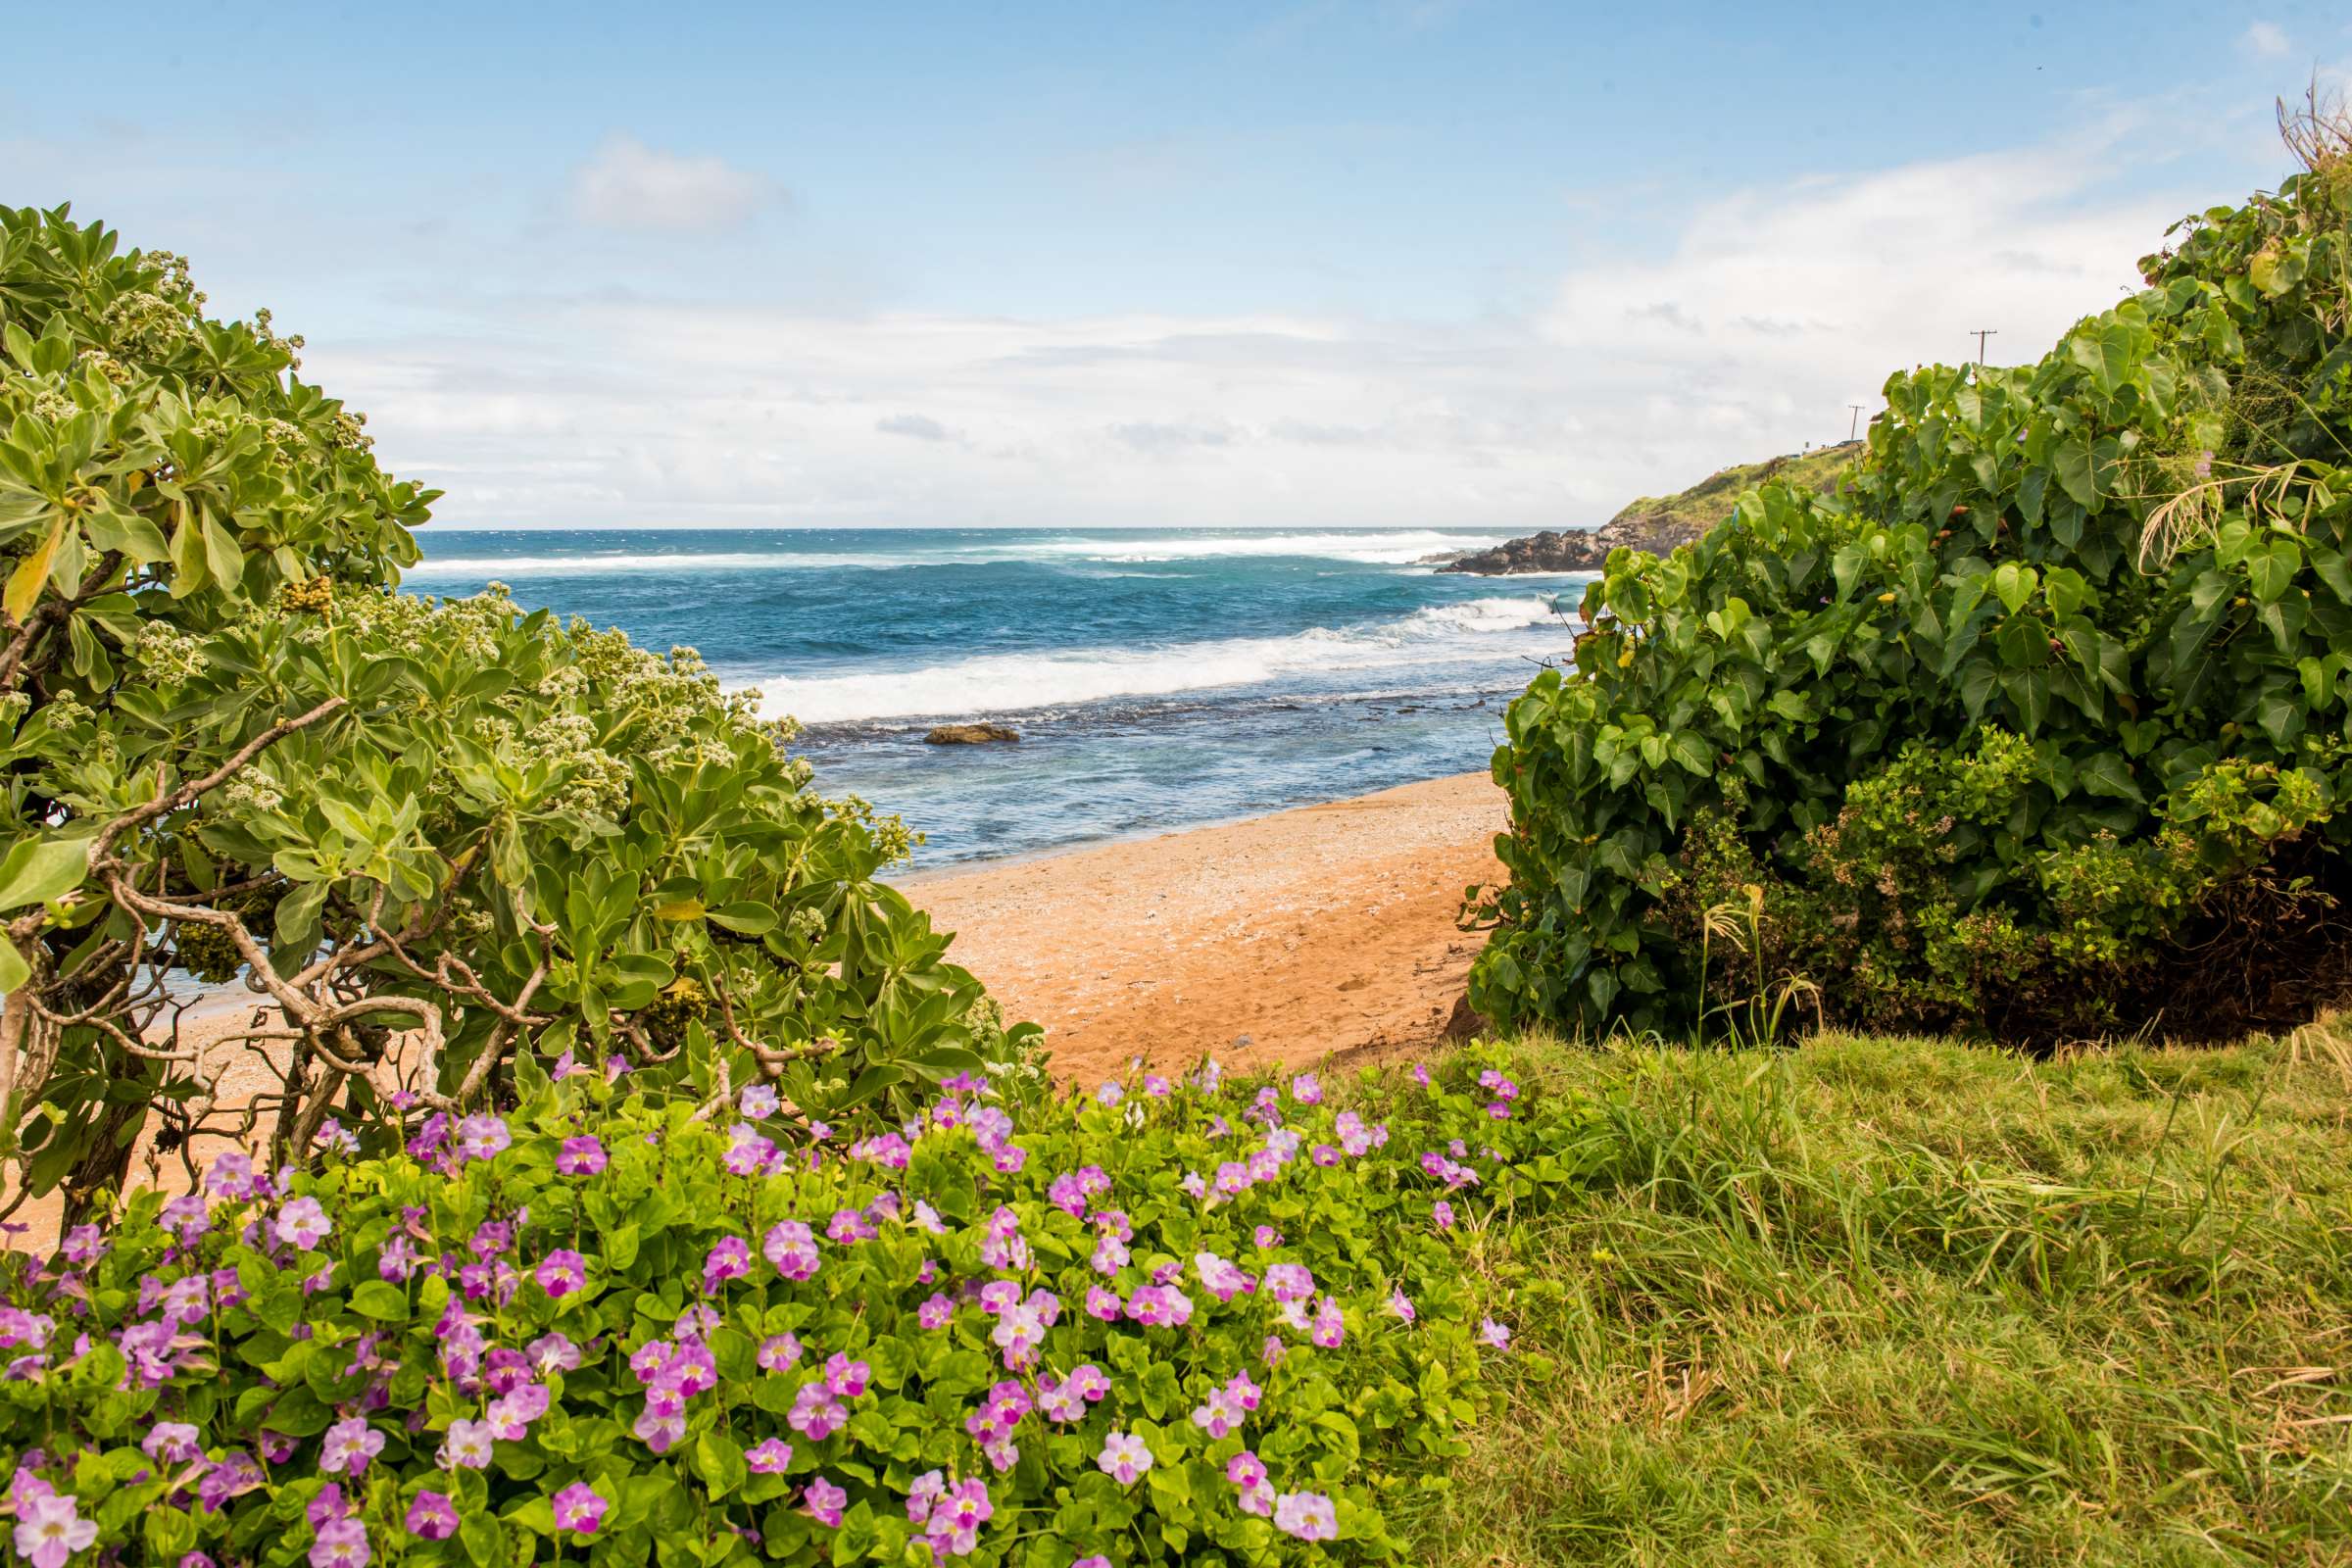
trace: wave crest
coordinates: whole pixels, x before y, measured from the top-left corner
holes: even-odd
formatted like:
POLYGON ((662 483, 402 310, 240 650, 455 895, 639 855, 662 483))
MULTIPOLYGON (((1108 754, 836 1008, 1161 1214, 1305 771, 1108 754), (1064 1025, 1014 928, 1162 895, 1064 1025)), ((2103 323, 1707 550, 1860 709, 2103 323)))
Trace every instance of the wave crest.
MULTIPOLYGON (((781 676, 754 683, 765 717, 794 717, 807 724, 998 713, 1072 707, 1111 700, 1253 685, 1319 672, 1490 662, 1519 651, 1496 640, 1557 624, 1552 600, 1531 596, 1473 600, 1419 610, 1395 621, 1351 628, 1312 628, 1286 637, 1222 639, 1144 649, 1096 648, 1046 654, 991 654, 904 670, 800 678, 781 676)), ((1522 637, 1531 647, 1550 648, 1552 640, 1522 637)))

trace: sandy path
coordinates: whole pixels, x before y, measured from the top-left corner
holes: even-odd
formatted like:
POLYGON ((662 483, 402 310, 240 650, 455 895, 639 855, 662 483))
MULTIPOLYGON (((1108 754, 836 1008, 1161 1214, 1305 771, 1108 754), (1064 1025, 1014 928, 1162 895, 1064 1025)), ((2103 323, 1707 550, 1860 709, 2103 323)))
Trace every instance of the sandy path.
POLYGON ((1139 1054, 1158 1064, 1180 1063, 1212 1049, 1232 1065, 1308 1061, 1337 1052, 1422 1047, 1441 1038, 1485 935, 1459 931, 1454 916, 1465 886, 1499 879, 1492 838, 1507 826, 1507 801, 1485 774, 1467 774, 1252 819, 916 880, 902 889, 956 938, 951 956, 980 976, 1010 1016, 1044 1023, 1057 1072, 1088 1082, 1139 1054))

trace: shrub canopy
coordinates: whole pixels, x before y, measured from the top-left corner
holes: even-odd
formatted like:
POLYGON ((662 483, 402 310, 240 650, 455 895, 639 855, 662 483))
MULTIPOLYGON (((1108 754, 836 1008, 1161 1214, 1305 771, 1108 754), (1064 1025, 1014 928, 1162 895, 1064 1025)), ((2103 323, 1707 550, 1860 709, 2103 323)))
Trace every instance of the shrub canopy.
POLYGON ((1664 560, 1619 551, 1587 593, 1572 667, 1544 671, 1511 708, 1494 774, 1513 799, 1513 828, 1498 847, 1511 880, 1487 905, 1499 929, 1473 974, 1473 1003, 1488 1016, 1686 1030, 1719 1007, 1799 977, 1816 984, 1825 1016, 1871 1028, 1984 1029, 2022 1039, 2157 1026, 2190 1036, 2298 1020, 2345 987, 2343 805, 2352 662, 2352 179, 2340 135, 2303 123, 2314 166, 2270 193, 2186 220, 2143 266, 2144 290, 2078 325, 2038 365, 1926 368, 1891 377, 1858 475, 1835 498, 1772 483, 1743 496, 1733 518, 1664 560), (1703 974, 1730 940, 1751 951, 1703 974))
POLYGON ((375 1140, 377 1082, 396 1066, 429 1106, 460 1111, 511 1089, 515 1058, 617 1053, 639 1068, 664 1062, 714 1095, 756 1073, 778 1080, 803 1115, 906 1107, 917 1087, 980 1066, 973 1043, 1003 1044, 972 980, 904 899, 872 879, 907 846, 898 824, 811 793, 808 766, 682 649, 663 657, 492 595, 443 604, 395 592, 435 494, 380 470, 357 416, 297 377, 299 346, 270 325, 209 320, 178 258, 132 250, 59 212, 0 211, 0 746, 14 817, 1 858, 0 1154, 18 1159, 17 1199, 65 1183, 75 1203, 115 1182, 150 1106, 163 1115, 166 1148, 201 1131, 268 1132, 277 1152, 304 1151, 330 1115, 375 1140), (194 984, 244 975, 260 1006, 242 1038, 270 1048, 280 1087, 229 1105, 215 1096, 225 1050, 198 1056, 179 1026, 194 984))

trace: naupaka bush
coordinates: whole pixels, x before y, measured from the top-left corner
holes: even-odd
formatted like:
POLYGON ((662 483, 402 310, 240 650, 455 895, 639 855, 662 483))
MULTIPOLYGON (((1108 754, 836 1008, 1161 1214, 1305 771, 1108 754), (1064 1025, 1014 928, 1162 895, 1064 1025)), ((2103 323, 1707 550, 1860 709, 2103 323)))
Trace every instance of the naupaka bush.
POLYGON ((9 1203, 63 1186, 70 1212, 118 1187, 142 1125, 168 1150, 216 1133, 301 1159, 327 1119, 368 1132, 396 1067, 425 1102, 459 1114, 509 1095, 517 1061, 618 1050, 638 1068, 685 1067, 697 1029, 718 1044, 717 1065, 780 1084, 800 1113, 896 1115, 1005 1039, 925 917, 874 879, 908 844, 898 824, 816 794, 788 738, 681 649, 662 655, 493 595, 452 605, 395 592, 436 493, 381 471, 359 417, 299 377, 299 338, 206 317, 184 263, 56 213, 0 209, 0 750, 11 816, 0 851, 0 1161, 13 1165, 9 1203), (198 981, 249 985, 260 1018, 200 1054, 179 1027, 198 981), (221 1071, 251 1043, 277 1078, 258 1094, 221 1094, 221 1071))
POLYGON ((508 1114, 404 1111, 402 1152, 349 1158, 347 1132, 325 1128, 318 1169, 270 1177, 231 1154, 187 1196, 137 1195, 119 1226, 78 1228, 48 1266, 7 1275, 0 1438, 20 1548, 43 1568, 100 1553, 185 1564, 590 1561, 1087 1564, 1360 1561, 1395 1553, 1382 1509, 1414 1486, 1436 1486, 1478 1403, 1481 1359, 1509 1339, 1461 1246, 1489 1205, 1571 1179, 1586 1116, 1576 1102, 1531 1102, 1498 1068, 1465 1056, 1393 1095, 1385 1121, 1328 1103, 1311 1075, 1281 1085, 1141 1075, 1015 1115, 991 1090, 961 1078, 898 1128, 859 1136, 783 1123, 770 1086, 745 1088, 726 1117, 698 1118, 696 1102, 567 1062, 508 1114))

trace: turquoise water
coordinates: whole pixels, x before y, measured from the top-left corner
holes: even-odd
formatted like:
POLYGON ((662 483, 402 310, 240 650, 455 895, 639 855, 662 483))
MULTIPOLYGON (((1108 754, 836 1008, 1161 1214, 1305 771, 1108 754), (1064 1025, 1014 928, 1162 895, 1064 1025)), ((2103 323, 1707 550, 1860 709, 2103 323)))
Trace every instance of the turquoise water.
POLYGON ((623 628, 645 647, 695 646, 730 686, 758 689, 767 713, 799 717, 824 791, 858 794, 927 834, 917 864, 941 865, 1250 814, 1484 767, 1500 736, 1501 707, 1544 662, 1565 658, 1581 575, 1491 579, 1433 573, 1421 557, 1497 542, 1494 531, 635 530, 427 531, 412 591, 460 596, 500 580, 521 601, 623 628), (929 747, 921 736, 936 721, 984 717, 1020 730, 1018 746, 929 747))

